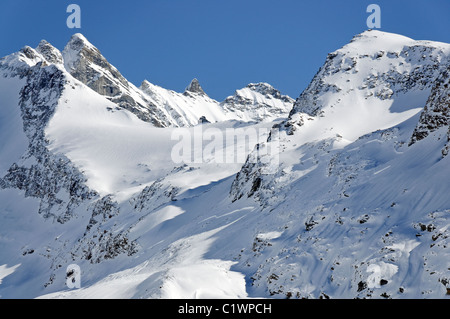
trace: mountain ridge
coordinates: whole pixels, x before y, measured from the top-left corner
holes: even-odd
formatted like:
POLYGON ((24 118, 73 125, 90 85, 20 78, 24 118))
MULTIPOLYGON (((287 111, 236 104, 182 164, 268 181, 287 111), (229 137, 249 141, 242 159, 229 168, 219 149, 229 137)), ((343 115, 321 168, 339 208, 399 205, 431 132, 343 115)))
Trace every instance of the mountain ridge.
MULTIPOLYGON (((45 40, 40 41, 36 51, 42 54, 43 58, 48 62, 62 65, 73 76, 101 95, 109 99, 120 107, 129 111, 136 115, 142 120, 149 122, 158 127, 177 126, 189 126, 196 125, 200 119, 204 116, 212 121, 222 120, 226 118, 252 120, 262 120, 270 117, 270 115, 253 119, 251 116, 244 116, 241 111, 237 113, 223 101, 221 105, 215 105, 220 103, 208 97, 195 78, 186 89, 184 94, 192 99, 192 103, 183 106, 184 110, 177 105, 185 102, 181 100, 173 101, 167 95, 173 95, 173 91, 169 90, 164 91, 159 86, 157 92, 149 92, 150 86, 143 82, 147 92, 142 92, 142 85, 138 88, 122 76, 119 70, 110 64, 97 48, 80 33, 75 33, 61 52, 45 40), (213 109, 208 113, 204 115, 205 107, 213 109), (197 96, 189 96, 187 92, 199 94, 197 96), (192 115, 184 113, 188 109, 192 115)), ((263 107, 268 107, 267 114, 271 113, 271 105, 263 102, 263 107)), ((274 111, 279 115, 280 110, 276 109, 274 111)))

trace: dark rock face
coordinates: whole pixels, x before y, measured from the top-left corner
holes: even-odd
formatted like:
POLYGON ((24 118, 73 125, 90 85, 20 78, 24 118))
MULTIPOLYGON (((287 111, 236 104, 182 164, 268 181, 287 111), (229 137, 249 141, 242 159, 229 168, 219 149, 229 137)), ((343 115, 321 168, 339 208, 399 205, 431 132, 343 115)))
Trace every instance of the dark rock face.
POLYGON ((130 203, 135 211, 139 212, 146 211, 150 211, 156 207, 168 202, 175 200, 175 196, 179 193, 179 188, 164 183, 164 179, 159 179, 149 186, 145 187, 141 192, 130 200, 130 203), (149 203, 153 203, 150 206, 149 203))
POLYGON ((185 92, 198 93, 196 94, 206 95, 206 94, 202 88, 199 82, 196 78, 194 78, 185 90, 185 92))
MULTIPOLYGON (((448 66, 435 81, 430 95, 423 111, 420 117, 419 122, 415 129, 411 138, 410 145, 427 137, 430 133, 435 131, 442 127, 450 125, 450 66, 448 66)), ((443 155, 448 154, 448 143, 446 147, 443 151, 443 155)))
POLYGON ((94 203, 92 210, 92 215, 80 244, 76 249, 75 254, 80 255, 85 259, 93 263, 99 263, 103 260, 112 259, 122 254, 126 254, 130 256, 137 252, 138 248, 137 243, 128 239, 128 230, 116 232, 107 224, 109 220, 112 220, 121 213, 118 203, 113 200, 111 195, 107 195, 94 203))
POLYGON ((248 197, 252 197, 256 191, 260 188, 262 180, 261 179, 259 170, 256 170, 256 164, 247 161, 240 171, 237 174, 232 184, 230 191, 230 195, 233 202, 242 198, 246 193, 248 197))

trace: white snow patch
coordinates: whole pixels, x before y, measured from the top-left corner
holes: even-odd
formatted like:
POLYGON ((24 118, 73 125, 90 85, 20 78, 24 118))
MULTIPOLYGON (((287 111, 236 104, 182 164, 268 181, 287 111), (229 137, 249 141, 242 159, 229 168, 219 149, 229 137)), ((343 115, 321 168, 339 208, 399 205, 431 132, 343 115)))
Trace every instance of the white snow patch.
POLYGON ((4 265, 0 265, 0 284, 2 284, 2 279, 12 274, 21 264, 18 264, 14 266, 8 268, 6 264, 4 265))
POLYGON ((389 280, 398 272, 398 266, 392 264, 384 263, 386 262, 381 262, 377 264, 372 264, 368 266, 366 271, 369 273, 373 273, 367 278, 367 286, 370 288, 380 288, 381 286, 380 281, 382 280, 380 279, 389 280))
POLYGON ((273 232, 261 233, 256 236, 258 239, 265 240, 270 240, 278 238, 283 234, 283 232, 275 231, 271 231, 273 232))

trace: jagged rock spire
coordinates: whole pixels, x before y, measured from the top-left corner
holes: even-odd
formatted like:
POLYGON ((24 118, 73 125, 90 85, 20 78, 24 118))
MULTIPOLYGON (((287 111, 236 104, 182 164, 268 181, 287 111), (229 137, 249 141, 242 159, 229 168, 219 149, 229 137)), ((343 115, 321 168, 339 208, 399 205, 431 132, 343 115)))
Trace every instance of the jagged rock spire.
POLYGON ((185 92, 189 92, 206 95, 206 94, 203 90, 201 86, 196 78, 194 78, 185 90, 185 92))

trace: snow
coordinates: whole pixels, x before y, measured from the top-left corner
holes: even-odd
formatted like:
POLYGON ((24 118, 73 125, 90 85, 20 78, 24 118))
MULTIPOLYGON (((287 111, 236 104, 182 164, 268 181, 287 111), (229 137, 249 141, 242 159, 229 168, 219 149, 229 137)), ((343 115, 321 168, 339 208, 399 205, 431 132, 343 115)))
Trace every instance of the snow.
POLYGON ((262 240, 270 240, 275 239, 281 236, 282 234, 282 232, 272 231, 273 232, 262 233, 257 235, 256 238, 258 238, 262 240))
POLYGON ((2 284, 2 279, 10 275, 19 267, 20 267, 20 264, 11 267, 7 267, 6 263, 5 265, 0 265, 0 284, 2 284))
MULTIPOLYGON (((222 165, 213 162, 191 165, 192 169, 168 171, 167 163, 172 145, 168 140, 174 129, 155 129, 119 112, 108 114, 85 101, 78 101, 73 105, 90 105, 77 121, 89 135, 73 140, 80 132, 67 133, 71 123, 61 118, 73 119, 78 111, 61 107, 47 130, 53 151, 63 152, 85 171, 92 188, 115 194, 122 204, 141 188, 162 177, 163 183, 180 189, 174 200, 153 208, 145 208, 141 217, 132 227, 130 233, 144 248, 136 258, 141 263, 108 276, 80 290, 56 293, 44 297, 87 297, 97 295, 109 297, 193 298, 254 297, 271 295, 276 298, 284 298, 289 291, 293 296, 317 298, 323 292, 330 296, 343 298, 392 296, 418 298, 427 289, 429 296, 439 296, 444 288, 423 277, 420 267, 424 259, 432 256, 425 249, 431 239, 416 237, 413 225, 424 219, 423 212, 443 211, 449 207, 445 178, 447 158, 441 161, 429 154, 438 154, 444 142, 432 138, 444 132, 435 132, 429 139, 409 148, 405 146, 430 93, 429 89, 400 93, 387 100, 365 94, 378 89, 356 90, 364 81, 373 63, 378 71, 392 68, 388 60, 368 58, 358 65, 359 71, 342 77, 337 74, 327 79, 342 89, 338 94, 328 92, 320 96, 323 115, 308 119, 290 136, 281 134, 280 167, 270 169, 272 181, 259 193, 259 200, 270 205, 261 209, 252 197, 230 203, 228 195, 233 176, 239 171, 241 165, 222 165), (139 162, 151 172, 140 173, 139 187, 130 182, 139 162), (357 293, 358 282, 366 282, 367 288, 357 293), (120 133, 115 134, 114 129, 120 121, 120 133), (305 223, 311 223, 311 229, 305 230, 305 223), (398 289, 404 286, 409 288, 403 292, 398 289)), ((400 50, 406 45, 415 44, 408 39, 382 34, 387 38, 386 50, 400 50)), ((371 47, 363 50, 362 42, 354 42, 341 50, 375 54, 382 45, 368 41, 371 47)), ((258 101, 260 93, 245 89, 239 91, 240 96, 258 101)), ((429 272, 443 275, 443 265, 433 259, 429 272)), ((204 126, 224 130, 232 122, 222 121, 204 126)), ((69 101, 76 101, 76 96, 66 96, 69 101)), ((438 229, 448 229, 443 221, 438 229)))
MULTIPOLYGON (((66 46, 62 53, 64 61, 64 66, 66 70, 70 71, 76 64, 80 58, 80 52, 83 47, 90 49, 97 49, 80 33, 75 33, 71 38, 69 42, 66 46), (79 44, 77 45, 74 44, 79 44)), ((95 67, 95 65, 91 63, 91 67, 95 67)))
POLYGON ((25 46, 20 52, 14 53, 3 58, 0 61, 5 65, 12 69, 17 68, 23 67, 25 65, 29 66, 33 66, 40 62, 42 62, 44 59, 40 54, 31 47, 25 46), (32 54, 30 55, 25 55, 24 50, 32 54))
MULTIPOLYGON (((353 276, 362 276, 354 284, 364 280, 370 289, 379 289, 378 296, 387 288, 390 296, 403 297, 394 287, 398 287, 407 282, 416 294, 409 294, 408 297, 421 298, 420 292, 425 286, 432 285, 430 279, 425 278, 420 287, 413 279, 417 274, 412 270, 424 262, 417 249, 426 249, 427 245, 415 236, 412 225, 422 219, 423 212, 443 211, 449 204, 444 178, 447 174, 444 161, 436 163, 436 158, 430 158, 429 154, 433 154, 442 147, 442 142, 433 144, 423 144, 424 149, 404 148, 392 154, 392 149, 378 142, 378 134, 374 133, 343 148, 332 152, 342 152, 338 159, 346 160, 343 172, 336 167, 337 179, 324 178, 327 167, 317 165, 315 169, 298 178, 292 172, 288 175, 291 180, 285 180, 279 184, 281 188, 276 194, 284 193, 283 202, 270 213, 280 215, 280 221, 313 217, 317 224, 308 232, 288 221, 291 236, 301 236, 301 254, 295 258, 295 243, 287 244, 274 256, 286 256, 287 260, 281 266, 266 266, 266 273, 283 273, 282 284, 295 289, 288 283, 291 272, 287 271, 287 263, 299 264, 302 271, 301 286, 314 284, 315 289, 309 293, 303 292, 302 296, 317 296, 321 288, 330 292, 342 285, 353 276), (326 283, 322 276, 322 268, 332 261, 339 262, 339 265, 332 264, 334 270, 327 273, 335 279, 332 283, 326 283), (358 222, 365 213, 370 217, 366 223, 358 222), (354 275, 352 269, 364 269, 366 260, 370 260, 363 273, 356 271, 354 275), (385 286, 380 284, 382 278, 390 283, 385 286), (374 160, 374 164, 366 165, 365 160, 374 160), (349 197, 341 196, 343 188, 349 197), (342 187, 333 187, 330 182, 336 185, 342 187), (352 258, 347 262, 345 256, 352 258), (303 254, 309 257, 304 260, 303 254), (340 278, 346 278, 343 282, 340 278)), ((306 163, 309 154, 300 149, 286 153, 286 157, 299 158, 306 163)), ((409 137, 417 120, 417 116, 402 127, 405 136, 409 137)), ((349 291, 335 291, 336 295, 349 299, 353 294, 349 291)), ((442 277, 445 265, 438 266, 435 262, 432 273, 439 269, 442 277)), ((432 295, 437 297, 443 288, 438 286, 432 295)), ((322 153, 329 158, 333 156, 322 153)))
POLYGON ((373 54, 381 50, 387 52, 393 52, 400 51, 404 46, 425 45, 432 46, 441 48, 448 53, 450 49, 450 44, 436 41, 431 41, 415 40, 405 36, 397 34, 375 30, 368 30, 354 37, 351 42, 335 52, 344 52, 351 53, 355 55, 373 54))
MULTIPOLYGON (((377 130, 383 130, 399 124, 416 115, 422 110, 428 96, 426 91, 420 98, 415 98, 408 101, 403 101, 404 105, 408 105, 410 109, 399 112, 391 112, 391 108, 394 102, 393 100, 381 100, 374 98, 364 99, 359 92, 352 92, 341 98, 341 104, 337 110, 330 107, 323 108, 326 116, 317 118, 311 121, 307 121, 296 136, 296 144, 302 144, 329 138, 335 138, 337 133, 343 139, 335 143, 336 148, 342 148, 364 135, 377 130)), ((327 104, 325 96, 323 104, 327 104)))
POLYGON ((162 168, 157 165, 166 159, 161 159, 155 162, 154 147, 166 149, 171 145, 164 145, 163 141, 171 140, 168 132, 156 129, 151 124, 143 122, 129 112, 123 111, 107 111, 116 108, 114 104, 75 80, 76 90, 69 89, 65 90, 57 111, 46 129, 46 133, 50 141, 50 149, 55 152, 61 152, 65 154, 78 166, 82 168, 88 178, 88 185, 102 194, 109 194, 119 191, 122 185, 136 184, 146 176, 150 180, 162 168), (127 170, 132 172, 131 176, 123 176, 127 170), (146 163, 152 163, 149 169, 145 168, 146 163))
POLYGON ((205 95, 187 92, 186 95, 162 88, 147 81, 144 81, 141 86, 141 90, 158 105, 170 105, 175 111, 183 116, 183 120, 190 125, 198 123, 200 117, 205 116, 208 121, 213 122, 223 121, 231 118, 226 115, 224 111, 220 106, 218 102, 205 95))
POLYGON ((18 161, 25 152, 28 146, 28 140, 23 130, 23 125, 19 103, 19 91, 26 81, 17 78, 9 79, 3 77, 0 72, 0 94, 1 98, 0 111, 0 141, 3 141, 0 144, 0 176, 4 176, 11 164, 18 161))
POLYGON ((350 43, 346 45, 342 48, 337 51, 351 52, 355 54, 363 54, 372 53, 376 52, 380 50, 391 51, 395 51, 399 48, 409 45, 413 44, 417 41, 402 35, 385 32, 377 30, 369 30, 371 31, 366 31, 354 37, 350 43))
POLYGON ((40 203, 34 198, 25 198, 24 192, 13 189, 0 189, 0 262, 3 266, 0 267, 0 277, 2 282, 0 286, 0 290, 5 289, 10 291, 6 295, 4 291, 0 291, 0 295, 4 298, 33 298, 38 295, 42 288, 44 283, 48 280, 48 270, 51 264, 47 259, 41 257, 48 253, 47 250, 55 244, 54 238, 58 232, 64 232, 64 229, 59 229, 50 223, 45 223, 42 217, 37 214, 37 209, 40 203), (41 246, 45 241, 46 245, 41 246))
POLYGON ((371 273, 367 279, 367 284, 369 288, 382 288, 380 283, 382 279, 389 281, 398 271, 398 266, 383 262, 378 263, 380 264, 372 264, 368 266, 366 272, 371 273))
POLYGON ((227 225, 219 228, 186 238, 170 245, 166 251, 171 257, 167 263, 158 264, 158 260, 152 262, 147 261, 131 269, 111 275, 91 286, 72 291, 59 292, 41 296, 40 299, 55 299, 68 298, 75 299, 96 298, 100 297, 106 299, 111 298, 115 299, 134 298, 148 293, 145 283, 154 281, 154 274, 164 273, 160 295, 155 297, 166 299, 244 298, 247 296, 245 288, 245 280, 243 275, 230 270, 233 262, 211 259, 204 259, 203 256, 214 241, 213 235, 227 227, 227 225))
POLYGON ((163 284, 161 295, 162 298, 180 299, 202 299, 225 298, 243 298, 247 296, 244 275, 237 272, 230 271, 230 267, 235 263, 228 261, 224 261, 213 259, 204 260, 202 256, 207 252, 213 241, 210 237, 228 226, 226 226, 183 240, 183 245, 189 245, 189 248, 180 256, 180 262, 168 271, 166 279, 163 284))
MULTIPOLYGON (((50 142, 50 150, 56 153, 63 153, 78 167, 84 172, 88 179, 88 186, 103 195, 114 194, 122 201, 141 190, 158 179, 167 175, 178 165, 172 161, 171 152, 177 141, 172 139, 172 134, 178 128, 157 128, 138 119, 135 115, 123 110, 116 110, 114 104, 77 81, 72 79, 75 90, 69 87, 63 94, 56 112, 46 129, 46 135, 50 142)), ((172 184, 183 189, 199 187, 235 174, 240 168, 243 163, 229 163, 206 165, 202 162, 194 165, 205 169, 200 170, 193 170, 183 174, 183 178, 177 178, 172 184)), ((218 129, 224 137, 227 129, 234 126, 246 128, 251 127, 257 129, 271 126, 271 122, 258 124, 221 121, 220 123, 200 126, 184 129, 193 137, 210 128, 218 129)), ((237 150, 245 153, 238 156, 245 160, 246 156, 252 149, 254 145, 250 145, 247 149, 237 150)), ((260 135, 259 141, 264 140, 268 135, 260 135)), ((205 147, 209 142, 204 142, 205 147)), ((219 147, 225 148, 226 144, 219 147)))
POLYGON ((294 100, 287 96, 274 97, 271 93, 276 91, 270 84, 262 82, 260 83, 251 83, 247 85, 247 87, 237 90, 233 96, 229 96, 221 105, 225 110, 227 116, 245 121, 265 121, 270 122, 284 117, 288 114, 292 107, 294 100))
POLYGON ((139 223, 134 227, 133 232, 136 237, 139 237, 143 235, 147 232, 159 225, 180 215, 185 212, 179 207, 171 205, 168 205, 142 218, 139 223))
POLYGON ((387 248, 393 250, 396 257, 400 257, 404 256, 409 259, 410 252, 414 249, 419 245, 420 245, 420 242, 415 240, 407 240, 407 241, 396 243, 390 246, 387 246, 387 248))

